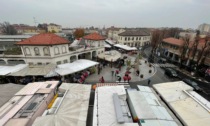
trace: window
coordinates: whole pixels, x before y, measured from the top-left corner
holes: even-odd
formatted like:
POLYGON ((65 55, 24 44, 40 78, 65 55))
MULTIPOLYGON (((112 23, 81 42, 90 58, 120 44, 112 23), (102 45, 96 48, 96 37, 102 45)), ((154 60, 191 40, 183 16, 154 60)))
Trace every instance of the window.
POLYGON ((49 48, 48 47, 44 47, 43 50, 45 56, 49 56, 50 55, 49 48))
POLYGON ((61 61, 57 61, 57 63, 56 61, 57 65, 61 64, 61 61))
POLYGON ((128 37, 128 42, 130 39, 130 37, 128 37))
POLYGON ((40 55, 39 48, 37 47, 35 47, 34 50, 36 56, 39 56, 40 55))
POLYGON ((59 49, 58 47, 54 47, 54 51, 55 55, 56 55, 60 54, 59 49))
POLYGON ((31 55, 30 51, 28 47, 27 47, 23 50, 25 50, 25 55, 31 55))
POLYGON ((41 65, 43 64, 39 62, 36 64, 41 65))
POLYGON ((138 40, 138 37, 136 37, 136 40, 138 40))
POLYGON ((68 63, 68 60, 67 59, 62 62, 64 63, 68 63))
POLYGON ((65 46, 62 46, 62 53, 67 53, 66 48, 65 46))
POLYGON ((125 37, 125 41, 127 41, 127 37, 125 37))
POLYGON ((131 39, 134 40, 134 37, 131 39))

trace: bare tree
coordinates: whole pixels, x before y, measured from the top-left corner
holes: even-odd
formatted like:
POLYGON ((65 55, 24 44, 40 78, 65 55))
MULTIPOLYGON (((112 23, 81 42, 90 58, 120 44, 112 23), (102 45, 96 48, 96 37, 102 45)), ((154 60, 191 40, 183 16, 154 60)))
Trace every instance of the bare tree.
MULTIPOLYGON (((196 54, 198 50, 198 48, 200 37, 199 38, 200 33, 198 30, 197 32, 194 43, 193 43, 191 52, 192 52, 191 58, 192 56, 191 61, 192 62, 193 62, 195 58, 196 54)), ((195 64, 190 63, 190 67, 191 67, 195 64)))
POLYGON ((0 27, 2 28, 2 32, 7 35, 13 35, 17 34, 17 32, 15 28, 11 25, 10 24, 9 22, 2 22, 4 23, 0 23, 0 27))
POLYGON ((206 37, 205 40, 205 44, 204 44, 202 48, 201 46, 201 51, 199 53, 197 57, 196 64, 196 66, 200 65, 203 59, 203 58, 205 54, 205 58, 206 57, 210 48, 210 42, 208 41, 208 37, 206 37), (206 55, 206 53, 207 53, 207 54, 206 55))
POLYGON ((188 48, 189 50, 190 37, 188 36, 186 36, 182 39, 184 40, 184 44, 181 51, 180 60, 181 58, 180 62, 180 66, 181 68, 183 63, 186 59, 186 55, 188 48))

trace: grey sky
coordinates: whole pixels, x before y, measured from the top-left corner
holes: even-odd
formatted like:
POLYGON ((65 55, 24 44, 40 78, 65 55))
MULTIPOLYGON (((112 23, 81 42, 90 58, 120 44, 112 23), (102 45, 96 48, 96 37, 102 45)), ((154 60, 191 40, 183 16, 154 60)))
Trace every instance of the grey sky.
POLYGON ((87 27, 91 26, 102 27, 105 25, 106 27, 114 25, 120 27, 174 27, 193 28, 197 28, 198 25, 202 23, 210 23, 210 0, 0 0, 0 22, 7 21, 11 23, 22 23, 31 25, 35 25, 33 18, 34 16, 39 23, 50 23, 50 22, 59 24, 65 27, 87 27))

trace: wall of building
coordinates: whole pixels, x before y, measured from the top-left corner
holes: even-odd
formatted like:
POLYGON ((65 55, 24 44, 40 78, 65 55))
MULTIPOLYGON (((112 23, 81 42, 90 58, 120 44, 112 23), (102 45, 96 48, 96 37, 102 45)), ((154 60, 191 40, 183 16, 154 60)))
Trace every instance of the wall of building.
POLYGON ((119 36, 118 40, 120 44, 131 46, 133 47, 133 46, 137 47, 135 46, 144 46, 145 44, 149 44, 151 39, 151 37, 149 36, 119 36))
POLYGON ((48 25, 47 28, 48 33, 49 32, 53 32, 53 31, 57 33, 62 32, 62 30, 61 26, 52 25, 48 25))

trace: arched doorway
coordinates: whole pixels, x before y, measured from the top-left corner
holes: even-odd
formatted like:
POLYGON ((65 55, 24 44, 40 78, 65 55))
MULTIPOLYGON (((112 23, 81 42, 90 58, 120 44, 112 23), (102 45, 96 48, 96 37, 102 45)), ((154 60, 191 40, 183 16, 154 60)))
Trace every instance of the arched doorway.
POLYGON ((0 65, 5 65, 7 63, 2 59, 0 59, 0 65))
POLYGON ((77 56, 75 55, 74 55, 70 57, 70 63, 71 63, 77 60, 77 56))

